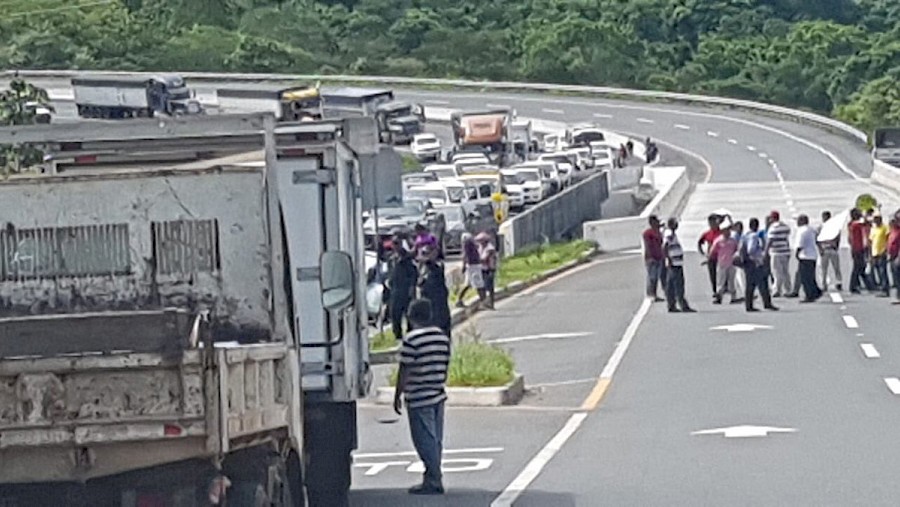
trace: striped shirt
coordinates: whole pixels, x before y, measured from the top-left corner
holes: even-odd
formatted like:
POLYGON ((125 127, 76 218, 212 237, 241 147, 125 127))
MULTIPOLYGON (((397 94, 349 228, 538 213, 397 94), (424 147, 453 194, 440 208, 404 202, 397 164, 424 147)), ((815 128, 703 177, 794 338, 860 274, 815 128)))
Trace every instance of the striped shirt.
POLYGON ((774 256, 789 255, 791 254, 789 237, 791 233, 790 226, 780 221, 770 225, 767 234, 767 240, 769 252, 774 256))
POLYGON ((666 254, 670 261, 670 265, 674 267, 683 266, 683 258, 684 256, 683 249, 675 232, 670 229, 666 229, 664 235, 664 247, 666 254))
POLYGON ((436 404, 446 399, 445 384, 447 379, 448 367, 450 356, 450 342, 447 336, 437 327, 428 327, 414 330, 404 336, 401 349, 400 362, 408 370, 404 392, 408 408, 417 408, 436 404))

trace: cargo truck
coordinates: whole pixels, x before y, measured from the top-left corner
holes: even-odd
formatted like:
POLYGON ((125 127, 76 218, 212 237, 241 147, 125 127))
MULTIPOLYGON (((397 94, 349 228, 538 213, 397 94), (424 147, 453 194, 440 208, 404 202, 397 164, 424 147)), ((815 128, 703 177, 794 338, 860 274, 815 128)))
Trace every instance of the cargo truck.
POLYGON ((203 112, 200 102, 196 100, 182 77, 177 75, 159 75, 148 78, 137 76, 101 76, 77 77, 70 80, 79 117, 88 118, 119 119, 152 117, 156 114, 164 114, 170 116, 199 114, 203 112))
MULTIPOLYGON (((236 157, 172 168, 16 177, 0 181, 0 457, 0 506, 156 506, 191 507, 208 505, 341 507, 348 504, 352 451, 357 445, 356 403, 369 389, 362 212, 380 168, 376 125, 366 118, 278 125, 272 115, 265 116, 265 158, 236 157)), ((161 128, 137 119, 128 132, 143 144, 156 135, 168 138, 203 129, 184 119, 161 128)), ((0 143, 15 138, 27 143, 31 127, 0 129, 0 143)), ((399 189, 379 190, 390 200, 399 189)), ((80 140, 89 138, 89 129, 82 127, 80 140)), ((224 142, 210 134, 209 143, 224 142)))
POLYGON ((246 112, 272 112, 279 121, 303 121, 318 120, 323 118, 323 102, 318 85, 301 85, 290 87, 277 87, 262 84, 258 85, 238 85, 216 89, 217 104, 221 112, 225 113, 246 112))
POLYGON ((454 137, 455 144, 458 151, 465 151, 475 148, 483 150, 493 163, 505 166, 513 160, 513 139, 510 131, 514 116, 512 110, 506 109, 500 110, 460 112, 454 112, 451 116, 451 127, 454 137))
POLYGON ((872 136, 873 144, 872 156, 876 159, 896 167, 900 167, 900 127, 884 128, 875 129, 872 136))
POLYGON ((375 118, 378 125, 381 142, 388 144, 409 144, 415 135, 424 132, 424 111, 421 105, 396 100, 393 91, 388 89, 377 89, 350 87, 344 88, 323 90, 322 94, 324 101, 325 113, 328 117, 354 115, 369 116, 375 118))

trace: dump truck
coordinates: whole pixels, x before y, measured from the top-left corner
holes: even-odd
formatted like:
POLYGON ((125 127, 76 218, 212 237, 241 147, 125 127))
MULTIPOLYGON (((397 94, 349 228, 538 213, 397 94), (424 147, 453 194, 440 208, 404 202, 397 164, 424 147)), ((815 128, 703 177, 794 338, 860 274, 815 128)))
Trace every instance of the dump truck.
POLYGON ((873 143, 873 147, 872 156, 876 159, 896 167, 900 167, 900 127, 882 127, 874 130, 872 137, 873 143))
POLYGON ((86 118, 118 119, 152 117, 156 114, 164 114, 168 116, 198 114, 204 112, 200 102, 195 99, 192 91, 181 76, 164 74, 151 77, 129 76, 100 76, 76 77, 71 80, 78 116, 86 118))
POLYGON ((310 85, 304 84, 288 87, 261 84, 247 85, 241 84, 216 89, 217 104, 221 112, 225 113, 248 112, 272 112, 279 121, 305 121, 318 120, 324 118, 323 107, 323 102, 318 85, 310 85))
POLYGON ((513 119, 513 112, 507 108, 502 110, 458 112, 451 113, 451 126, 457 151, 463 151, 474 148, 480 148, 494 162, 501 165, 506 165, 513 158, 513 141, 510 130, 513 119))
MULTIPOLYGON (((233 123, 260 136, 260 152, 160 169, 99 170, 74 174, 18 176, 0 181, 0 440, 0 506, 166 506, 243 505, 340 507, 348 504, 352 451, 357 445, 356 402, 367 393, 372 379, 368 364, 362 212, 380 170, 377 128, 368 118, 279 124, 271 114, 233 123)), ((177 137, 205 138, 211 144, 229 141, 208 132, 210 119, 221 127, 230 120, 223 116, 204 120, 136 121, 127 130, 135 143, 168 142, 177 137)), ((47 127, 0 128, 0 141, 43 142, 56 131, 47 127)), ((91 129, 83 125, 77 130, 60 125, 65 140, 90 140, 91 129)), ((379 190, 389 200, 400 188, 379 190)))
POLYGON ((335 89, 325 89, 322 93, 324 100, 325 113, 327 117, 354 115, 369 116, 375 118, 378 125, 381 142, 388 144, 409 144, 415 135, 424 132, 425 117, 422 105, 396 100, 393 91, 388 89, 349 87, 335 89))

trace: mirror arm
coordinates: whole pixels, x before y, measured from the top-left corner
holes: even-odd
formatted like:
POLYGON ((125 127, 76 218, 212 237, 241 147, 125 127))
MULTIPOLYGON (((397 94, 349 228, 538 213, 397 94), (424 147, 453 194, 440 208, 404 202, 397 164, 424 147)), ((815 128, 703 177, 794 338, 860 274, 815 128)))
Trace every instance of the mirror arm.
MULTIPOLYGON (((344 334, 343 318, 341 318, 341 325, 338 326, 340 331, 339 332, 338 339, 320 343, 301 343, 300 346, 302 348, 333 348, 339 346, 343 343, 345 332, 344 334)), ((344 310, 338 313, 343 317, 344 310)))

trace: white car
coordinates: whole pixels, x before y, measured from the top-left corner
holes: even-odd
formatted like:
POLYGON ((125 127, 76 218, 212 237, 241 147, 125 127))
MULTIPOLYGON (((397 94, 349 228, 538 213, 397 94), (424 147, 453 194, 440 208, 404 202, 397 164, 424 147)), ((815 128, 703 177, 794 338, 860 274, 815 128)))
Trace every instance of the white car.
POLYGON ((434 174, 439 181, 456 179, 459 175, 455 165, 451 164, 432 164, 424 167, 423 172, 434 174))
POLYGON ((547 153, 554 152, 562 148, 565 143, 565 133, 558 133, 546 134, 543 138, 543 151, 547 153))
POLYGON ((500 171, 501 177, 501 183, 508 200, 510 208, 517 210, 522 208, 526 204, 525 197, 525 190, 524 181, 516 169, 505 169, 500 171))
POLYGON ((575 170, 575 166, 570 161, 570 157, 569 157, 563 153, 555 153, 553 154, 544 154, 539 157, 538 161, 543 162, 550 162, 555 163, 558 171, 565 186, 570 185, 574 176, 575 170))
POLYGON ((439 140, 434 134, 428 133, 416 134, 410 144, 410 148, 414 156, 420 161, 431 160, 437 160, 441 152, 441 144, 439 140))
POLYGON ((489 161, 485 157, 480 158, 466 158, 453 162, 458 174, 463 175, 470 172, 493 169, 496 170, 496 167, 491 165, 489 161))
POLYGON ((524 202, 528 204, 536 204, 540 202, 544 199, 546 185, 538 168, 522 168, 514 170, 521 180, 521 185, 523 192, 524 202))
POLYGON ((572 128, 567 139, 572 145, 588 145, 593 142, 601 142, 605 141, 605 136, 602 130, 593 126, 587 125, 572 128))
POLYGON ((439 182, 411 186, 403 190, 403 196, 404 200, 421 200, 429 203, 433 206, 440 206, 452 203, 452 199, 448 188, 439 182))
POLYGON ((582 146, 575 148, 571 148, 566 152, 569 153, 574 154, 578 162, 580 170, 587 170, 593 168, 594 164, 592 159, 590 146, 582 146))
POLYGON ((563 190, 571 181, 571 170, 568 175, 564 175, 560 170, 556 161, 549 160, 537 161, 533 161, 518 165, 514 168, 536 168, 540 170, 542 177, 549 187, 544 195, 550 195, 555 194, 563 190))
POLYGON ((467 152, 459 152, 461 153, 456 153, 451 156, 450 161, 453 163, 460 161, 467 160, 477 160, 481 161, 486 164, 490 163, 489 157, 483 153, 467 152))
POLYGON ((594 161, 594 168, 600 170, 612 170, 614 166, 614 158, 612 149, 607 145, 600 143, 596 144, 592 143, 592 157, 594 161))

